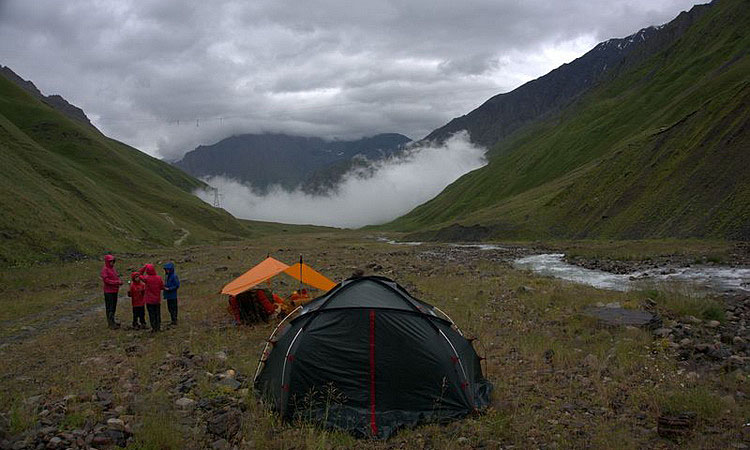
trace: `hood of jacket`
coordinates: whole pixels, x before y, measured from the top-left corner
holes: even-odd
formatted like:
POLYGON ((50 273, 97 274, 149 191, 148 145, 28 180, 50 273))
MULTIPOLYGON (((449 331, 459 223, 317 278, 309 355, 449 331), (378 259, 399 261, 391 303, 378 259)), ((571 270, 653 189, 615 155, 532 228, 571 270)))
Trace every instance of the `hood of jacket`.
POLYGON ((138 272, 132 272, 131 275, 131 280, 135 282, 140 282, 140 273, 138 272))
POLYGON ((106 266, 109 267, 113 267, 115 261, 115 257, 113 256, 114 255, 108 254, 104 256, 104 261, 106 266))
POLYGON ((169 274, 173 273, 174 271, 174 264, 171 262, 167 262, 163 267, 165 271, 169 274))
POLYGON ((153 264, 146 264, 145 269, 145 273, 149 275, 156 275, 156 272, 154 267, 153 264))

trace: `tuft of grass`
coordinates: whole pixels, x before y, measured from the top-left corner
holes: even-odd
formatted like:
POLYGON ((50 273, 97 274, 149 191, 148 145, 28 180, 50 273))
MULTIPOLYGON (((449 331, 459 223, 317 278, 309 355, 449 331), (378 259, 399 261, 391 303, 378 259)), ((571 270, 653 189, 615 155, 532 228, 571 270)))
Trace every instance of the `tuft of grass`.
POLYGON ((17 400, 12 403, 8 412, 8 430, 11 435, 20 433, 34 427, 37 422, 37 417, 30 407, 24 405, 21 401, 17 400))
POLYGON ((723 305, 719 300, 712 298, 698 295, 686 289, 679 290, 665 287, 659 289, 653 289, 641 292, 641 296, 650 298, 657 302, 658 307, 666 310, 680 317, 687 316, 692 316, 706 320, 717 320, 721 322, 725 320, 725 313, 723 305))
POLYGON ((178 420, 174 413, 164 407, 170 404, 168 397, 163 393, 155 393, 148 403, 154 406, 144 416, 142 424, 134 433, 135 439, 135 444, 130 448, 142 450, 162 450, 181 449, 185 447, 183 433, 178 426, 178 420))
POLYGON ((676 414, 686 412, 695 412, 698 416, 699 420, 712 421, 719 418, 726 409, 731 407, 720 397, 705 386, 700 385, 696 386, 691 386, 669 392, 654 392, 656 397, 660 412, 663 414, 676 414))

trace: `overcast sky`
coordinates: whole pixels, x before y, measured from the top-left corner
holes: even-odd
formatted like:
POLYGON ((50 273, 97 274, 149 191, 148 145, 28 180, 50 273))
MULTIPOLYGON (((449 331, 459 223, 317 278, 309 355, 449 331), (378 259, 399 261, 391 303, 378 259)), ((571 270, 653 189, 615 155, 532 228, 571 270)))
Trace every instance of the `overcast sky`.
POLYGON ((599 41, 629 35, 641 28, 663 23, 692 6, 695 0, 469 0, 347 1, 341 0, 259 1, 69 0, 0 0, 0 62, 36 84, 46 94, 57 93, 82 108, 103 132, 158 157, 174 159, 198 145, 212 143, 231 134, 269 131, 335 138, 351 138, 396 131, 417 140, 456 116, 465 114, 495 94, 509 90, 585 53, 599 41))

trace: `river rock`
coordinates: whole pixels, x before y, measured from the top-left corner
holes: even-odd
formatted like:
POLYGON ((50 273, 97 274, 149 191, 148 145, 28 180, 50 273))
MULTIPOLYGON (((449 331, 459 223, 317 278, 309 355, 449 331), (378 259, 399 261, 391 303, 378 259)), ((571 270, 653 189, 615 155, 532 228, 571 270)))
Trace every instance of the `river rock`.
POLYGON ((657 423, 657 429, 659 436, 670 438, 684 436, 690 433, 695 426, 697 417, 695 413, 691 412, 685 412, 685 413, 674 415, 663 415, 658 418, 657 423))
POLYGON ((686 317, 683 320, 684 322, 694 324, 701 324, 703 321, 691 315, 686 317))
POLYGON ((217 383, 218 385, 227 387, 228 388, 232 390, 236 390, 240 388, 241 384, 240 382, 233 378, 221 378, 217 383))
POLYGON ((208 419, 207 428, 209 432, 215 435, 226 439, 230 439, 238 433, 241 425, 241 414, 239 410, 235 409, 229 409, 228 411, 222 412, 213 416, 208 419))
POLYGON ((711 320, 707 322, 705 326, 708 328, 716 328, 720 326, 720 322, 716 320, 711 320))
POLYGON ((183 409, 191 409, 194 407, 195 403, 196 402, 192 399, 187 397, 182 397, 175 401, 175 404, 178 408, 183 409))
POLYGON ((664 338, 669 336, 674 331, 670 328, 662 327, 664 328, 659 328, 655 330, 653 332, 655 336, 664 338))
POLYGON ((231 448, 227 440, 225 439, 218 439, 211 444, 212 449, 217 450, 228 450, 231 448))
POLYGON ((125 427, 125 424, 123 420, 115 418, 111 418, 107 420, 107 427, 111 430, 116 430, 123 431, 125 427))

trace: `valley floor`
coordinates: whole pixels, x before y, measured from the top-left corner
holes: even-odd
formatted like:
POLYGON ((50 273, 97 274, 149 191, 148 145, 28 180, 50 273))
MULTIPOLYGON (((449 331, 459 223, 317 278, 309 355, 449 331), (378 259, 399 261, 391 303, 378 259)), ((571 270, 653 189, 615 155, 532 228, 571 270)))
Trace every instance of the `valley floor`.
MULTIPOLYGON (((4 270, 0 281, 0 448, 104 447, 118 443, 135 448, 549 448, 746 448, 750 443, 750 377, 750 298, 737 295, 701 299, 685 290, 654 290, 638 292, 610 292, 538 276, 512 268, 511 260, 537 250, 518 245, 492 250, 436 244, 394 246, 359 233, 324 233, 265 238, 221 247, 190 247, 144 254, 118 254, 118 270, 123 276, 147 262, 158 263, 174 260, 182 282, 179 326, 153 336, 148 331, 106 329, 98 277, 98 260, 4 270), (446 311, 468 336, 477 336, 476 351, 486 358, 485 373, 495 386, 492 405, 485 414, 444 425, 429 425, 403 431, 387 441, 356 440, 345 434, 321 430, 307 423, 284 424, 255 399, 250 388, 260 351, 274 324, 238 328, 232 324, 219 290, 223 285, 268 255, 292 264, 300 257, 335 281, 345 278, 356 268, 395 279, 415 296, 446 311), (617 303, 625 307, 647 309, 663 318, 659 330, 605 326, 583 313, 590 306, 617 303), (669 438, 660 436, 657 425, 660 418, 687 424, 669 438)), ((642 260, 660 251, 644 248, 619 252, 592 244, 569 245, 555 244, 544 248, 563 248, 590 264, 608 254, 614 261, 642 260)), ((731 255, 731 247, 692 245, 685 258, 714 258, 716 254, 731 255)), ((125 293, 121 291, 117 317, 125 325, 130 324, 131 308, 125 293)), ((285 294, 296 288, 295 280, 276 281, 274 287, 285 294)))

